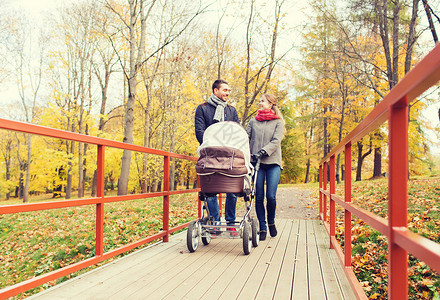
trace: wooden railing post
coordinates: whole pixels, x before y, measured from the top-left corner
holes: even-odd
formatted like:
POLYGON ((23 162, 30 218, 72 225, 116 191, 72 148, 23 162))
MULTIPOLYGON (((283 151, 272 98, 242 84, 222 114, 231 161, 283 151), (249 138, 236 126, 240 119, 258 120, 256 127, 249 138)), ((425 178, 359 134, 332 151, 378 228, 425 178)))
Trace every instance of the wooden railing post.
POLYGON ((330 197, 329 201, 330 211, 330 248, 332 249, 334 248, 333 243, 335 236, 335 202, 332 198, 332 195, 336 194, 335 193, 336 180, 335 177, 335 155, 332 155, 330 159, 330 197))
MULTIPOLYGON (((97 203, 96 206, 96 222, 95 245, 95 256, 103 256, 103 242, 104 220, 104 203, 97 203)), ((104 179, 105 151, 105 147, 101 145, 98 145, 97 152, 97 197, 103 199, 104 197, 104 179)))
POLYGON ((407 251, 395 243, 394 229, 398 228, 407 227, 408 189, 407 185, 408 177, 408 105, 407 96, 400 101, 390 107, 389 112, 389 196, 388 212, 389 232, 389 262, 388 273, 389 279, 388 295, 390 300, 404 299, 408 299, 408 256, 407 251))
MULTIPOLYGON (((327 162, 324 162, 323 171, 323 175, 322 173, 323 179, 323 190, 326 191, 327 189, 327 162)), ((324 193, 323 198, 323 222, 326 222, 327 220, 327 197, 324 193)))
POLYGON ((321 216, 321 220, 323 217, 323 195, 321 191, 321 190, 323 186, 323 175, 322 177, 323 168, 322 163, 319 167, 319 191, 320 189, 319 196, 319 215, 321 216))
MULTIPOLYGON (((351 267, 351 251, 352 253, 351 246, 351 223, 352 219, 351 212, 346 209, 344 211, 344 255, 345 255, 344 259, 344 263, 345 267, 351 267)), ((345 195, 344 199, 346 203, 351 203, 351 190, 352 186, 351 177, 351 143, 345 144, 345 170, 344 179, 345 177, 344 185, 345 195)))
POLYGON ((219 209, 220 217, 224 216, 223 215, 222 213, 223 209, 222 210, 223 202, 223 198, 222 193, 219 193, 218 196, 218 201, 219 209))
MULTIPOLYGON (((169 232, 168 234, 169 228, 169 194, 167 194, 163 196, 163 229, 166 233, 166 234, 163 238, 163 242, 168 242, 169 240, 169 232)), ((170 157, 168 156, 164 156, 164 165, 163 192, 169 192, 169 188, 170 168, 170 157)))
MULTIPOLYGON (((198 205, 198 218, 199 220, 202 216, 202 201, 200 200, 200 196, 201 192, 198 192, 197 197, 198 195, 197 199, 198 205)), ((198 174, 197 183, 198 188, 200 188, 200 177, 198 174)))

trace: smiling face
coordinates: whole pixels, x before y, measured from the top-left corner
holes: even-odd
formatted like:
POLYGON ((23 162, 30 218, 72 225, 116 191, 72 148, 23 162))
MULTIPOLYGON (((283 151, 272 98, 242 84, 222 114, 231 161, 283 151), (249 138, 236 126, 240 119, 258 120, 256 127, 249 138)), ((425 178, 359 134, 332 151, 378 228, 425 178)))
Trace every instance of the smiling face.
POLYGON ((261 97, 260 100, 259 105, 259 109, 262 110, 266 110, 271 109, 273 105, 264 97, 261 97))
POLYGON ((213 92, 215 96, 224 101, 227 102, 229 96, 230 90, 229 85, 224 83, 220 85, 219 88, 215 88, 213 92))

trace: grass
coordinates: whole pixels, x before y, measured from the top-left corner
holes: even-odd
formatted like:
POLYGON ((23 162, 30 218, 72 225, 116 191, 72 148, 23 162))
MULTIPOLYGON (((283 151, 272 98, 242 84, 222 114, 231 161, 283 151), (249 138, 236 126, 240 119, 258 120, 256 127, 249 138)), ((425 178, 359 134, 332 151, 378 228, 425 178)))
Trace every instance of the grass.
MULTIPOLYGON (((387 238, 357 218, 353 218, 352 225, 352 263, 353 269, 365 292, 370 299, 387 299, 388 273, 388 245, 387 238)), ((435 242, 440 244, 440 177, 432 178, 418 178, 410 180, 408 184, 408 228, 412 231, 421 235, 435 242)), ((388 183, 386 179, 354 182, 352 188, 352 202, 377 215, 387 219, 388 209, 388 183)), ((440 275, 425 264, 409 254, 409 299, 440 299, 440 275)), ((344 239, 343 210, 337 206, 337 217, 336 236, 340 244, 344 246, 344 239)), ((345 187, 341 183, 336 190, 338 195, 343 195, 345 187)))

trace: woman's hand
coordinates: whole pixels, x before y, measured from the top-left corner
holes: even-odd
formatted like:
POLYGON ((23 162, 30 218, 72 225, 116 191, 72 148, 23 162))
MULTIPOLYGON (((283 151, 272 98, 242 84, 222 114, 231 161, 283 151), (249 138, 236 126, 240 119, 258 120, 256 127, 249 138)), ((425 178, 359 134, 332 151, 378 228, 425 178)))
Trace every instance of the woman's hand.
POLYGON ((256 161, 262 157, 267 156, 267 152, 263 149, 261 149, 256 153, 258 154, 252 154, 252 158, 256 161))

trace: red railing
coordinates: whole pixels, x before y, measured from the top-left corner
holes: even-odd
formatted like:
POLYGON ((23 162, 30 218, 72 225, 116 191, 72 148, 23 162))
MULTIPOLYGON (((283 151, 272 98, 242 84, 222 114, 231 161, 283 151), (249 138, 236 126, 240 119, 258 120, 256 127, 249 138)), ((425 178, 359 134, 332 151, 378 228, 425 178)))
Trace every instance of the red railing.
MULTIPOLYGON (((57 279, 125 252, 157 239, 163 238, 163 242, 167 242, 170 234, 186 227, 188 223, 183 224, 169 229, 169 199, 170 195, 199 192, 200 189, 183 190, 169 191, 170 159, 171 157, 185 160, 196 161, 197 158, 139 146, 55 129, 8 120, 0 119, 0 129, 4 129, 37 135, 90 144, 97 145, 97 197, 95 198, 24 204, 0 206, 0 215, 19 213, 24 212, 64 208, 88 205, 96 205, 95 256, 51 272, 22 282, 5 288, 0 291, 0 297, 1 299, 13 296, 50 281, 57 279), (163 156, 164 160, 164 167, 163 192, 118 196, 114 196, 104 197, 104 171, 105 147, 110 147, 163 156), (153 197, 163 197, 163 230, 159 233, 105 253, 104 252, 103 232, 104 228, 104 204, 108 203, 147 198, 153 197)), ((199 218, 201 210, 200 200, 198 208, 199 218)))
POLYGON ((358 299, 363 299, 367 298, 354 273, 351 266, 351 223, 353 214, 388 238, 388 298, 392 300, 408 299, 408 252, 417 258, 423 261, 433 269, 440 272, 440 245, 408 230, 407 223, 408 193, 408 105, 429 88, 435 85, 440 79, 440 46, 439 44, 404 77, 355 129, 320 162, 319 173, 319 209, 320 217, 323 221, 330 236, 330 247, 336 250, 358 299), (388 220, 380 217, 351 203, 351 148, 354 143, 383 124, 388 119, 389 141, 388 211, 388 220), (335 178, 335 156, 344 151, 345 157, 345 194, 343 199, 335 194, 336 187, 335 178), (344 252, 335 238, 335 207, 336 203, 344 208, 344 252), (327 189, 327 167, 330 167, 330 190, 327 189), (327 218, 327 204, 329 202, 329 224, 327 218))

